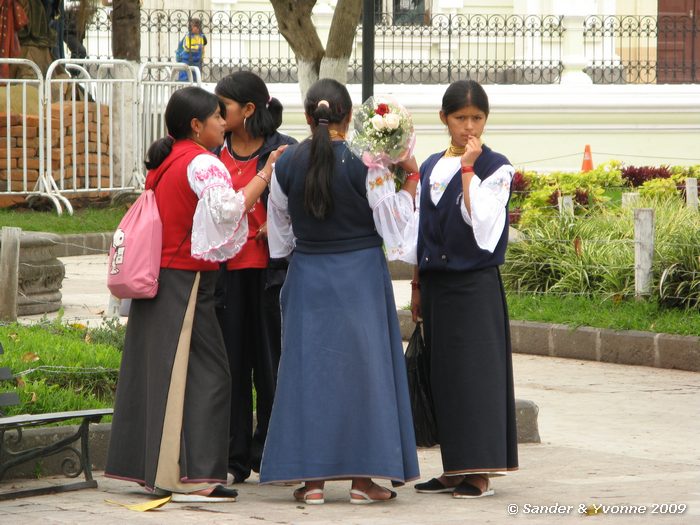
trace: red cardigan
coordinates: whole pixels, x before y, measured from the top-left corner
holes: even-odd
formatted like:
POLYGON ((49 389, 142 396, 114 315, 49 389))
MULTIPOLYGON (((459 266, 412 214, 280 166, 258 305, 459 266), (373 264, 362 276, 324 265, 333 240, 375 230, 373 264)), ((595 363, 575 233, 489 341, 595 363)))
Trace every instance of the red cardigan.
POLYGON ((187 168, 195 157, 202 154, 212 154, 191 140, 178 140, 173 146, 171 153, 159 167, 148 172, 145 189, 155 189, 156 200, 163 227, 163 236, 161 262, 161 268, 166 268, 195 271, 210 271, 218 269, 219 263, 200 260, 191 257, 191 239, 194 213, 199 199, 191 188, 187 176, 187 168))

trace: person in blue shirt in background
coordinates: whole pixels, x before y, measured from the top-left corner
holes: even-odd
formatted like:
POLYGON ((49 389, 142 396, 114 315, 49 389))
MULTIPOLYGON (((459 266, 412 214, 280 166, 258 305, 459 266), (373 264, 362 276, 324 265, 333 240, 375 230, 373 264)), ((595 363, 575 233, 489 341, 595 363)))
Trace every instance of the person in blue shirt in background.
MULTIPOLYGON (((176 53, 176 61, 200 68, 201 72, 204 56, 204 48, 207 44, 207 38, 202 32, 202 24, 200 19, 196 18, 191 18, 188 23, 188 33, 183 37, 178 46, 176 53)), ((188 81, 187 71, 180 71, 178 78, 179 81, 188 81)))

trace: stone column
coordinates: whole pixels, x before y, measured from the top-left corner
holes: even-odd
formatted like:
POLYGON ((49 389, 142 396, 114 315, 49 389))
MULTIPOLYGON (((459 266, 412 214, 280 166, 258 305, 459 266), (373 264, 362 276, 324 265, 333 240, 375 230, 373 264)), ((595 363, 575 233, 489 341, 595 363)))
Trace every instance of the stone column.
POLYGON ((592 0, 583 0, 572 2, 565 0, 557 0, 554 4, 555 13, 563 16, 563 24, 564 32, 562 44, 562 61, 564 68, 561 79, 561 85, 592 85, 592 80, 583 70, 589 65, 585 55, 583 32, 585 17, 596 12, 596 2, 592 0))
POLYGON ((17 311, 18 316, 47 313, 59 310, 62 296, 60 290, 65 273, 65 268, 62 262, 55 257, 54 250, 57 243, 61 241, 61 237, 55 234, 35 232, 23 232, 21 237, 19 271, 17 311))

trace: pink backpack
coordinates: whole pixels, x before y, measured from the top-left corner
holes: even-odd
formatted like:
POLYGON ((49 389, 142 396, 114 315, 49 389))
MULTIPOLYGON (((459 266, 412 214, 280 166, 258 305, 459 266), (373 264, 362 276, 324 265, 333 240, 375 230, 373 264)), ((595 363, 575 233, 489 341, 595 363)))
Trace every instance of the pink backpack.
POLYGON ((144 191, 126 213, 114 234, 112 244, 109 251, 107 285, 113 296, 122 299, 138 299, 155 297, 158 290, 158 280, 161 260, 162 240, 162 226, 154 191, 149 189, 144 191))

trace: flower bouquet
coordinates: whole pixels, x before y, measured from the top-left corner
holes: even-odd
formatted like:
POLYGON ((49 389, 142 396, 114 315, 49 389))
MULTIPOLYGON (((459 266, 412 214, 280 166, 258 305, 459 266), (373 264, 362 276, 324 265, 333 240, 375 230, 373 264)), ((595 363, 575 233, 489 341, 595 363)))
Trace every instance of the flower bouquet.
MULTIPOLYGON (((392 98, 383 96, 369 98, 356 110, 353 121, 353 132, 348 143, 350 150, 361 159, 370 170, 384 171, 397 163, 407 159, 412 155, 415 143, 415 134, 411 116, 406 109, 392 98)), ((393 175, 401 185, 405 179, 406 173, 396 165, 393 170, 393 175)))

